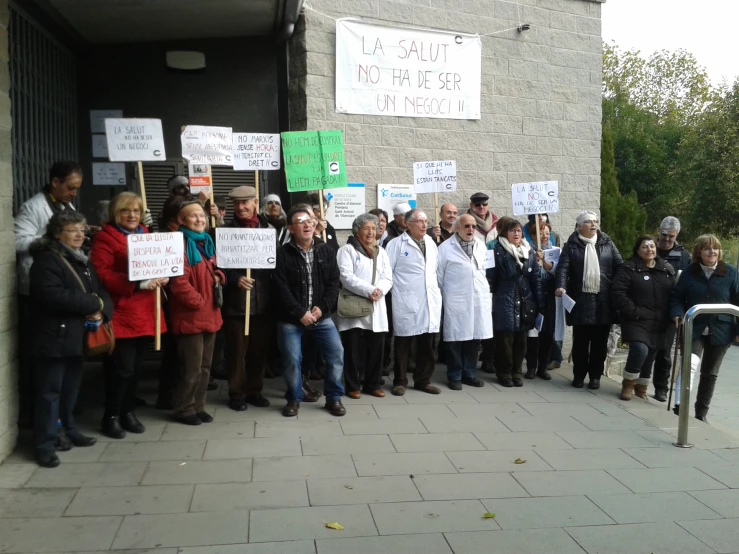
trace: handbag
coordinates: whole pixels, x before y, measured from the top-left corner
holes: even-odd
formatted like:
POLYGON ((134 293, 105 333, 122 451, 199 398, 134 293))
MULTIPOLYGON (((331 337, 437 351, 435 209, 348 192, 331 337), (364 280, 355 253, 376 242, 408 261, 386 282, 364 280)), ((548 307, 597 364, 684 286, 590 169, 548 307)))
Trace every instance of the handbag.
MULTIPOLYGON (((349 318, 359 318, 374 314, 374 302, 368 298, 357 295, 346 289, 342 288, 339 293, 337 313, 340 317, 349 318)), ((373 258, 372 280, 370 284, 375 285, 377 259, 379 255, 379 251, 373 258)))
MULTIPOLYGON (((115 336, 111 322, 103 322, 94 330, 88 330, 85 332, 83 350, 86 357, 93 357, 105 354, 110 355, 115 348, 115 336)), ((68 268, 77 280, 83 292, 87 293, 87 290, 82 280, 67 259, 62 254, 56 253, 59 257, 68 268)))
POLYGON ((208 267, 212 276, 214 280, 213 290, 212 288, 213 295, 214 307, 219 309, 222 308, 224 303, 223 290, 221 283, 216 280, 214 272, 210 260, 207 260, 208 267))

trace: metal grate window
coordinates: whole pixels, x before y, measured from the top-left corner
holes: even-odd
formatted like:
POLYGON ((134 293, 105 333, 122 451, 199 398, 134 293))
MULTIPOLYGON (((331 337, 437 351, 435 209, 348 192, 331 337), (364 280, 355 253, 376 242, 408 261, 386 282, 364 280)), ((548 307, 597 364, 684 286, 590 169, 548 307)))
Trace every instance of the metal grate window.
POLYGON ((53 162, 61 160, 76 160, 78 152, 76 61, 73 54, 28 18, 15 9, 11 9, 9 24, 9 49, 10 61, 14 198, 14 214, 18 211, 22 203, 39 191, 48 182, 48 172, 53 162))

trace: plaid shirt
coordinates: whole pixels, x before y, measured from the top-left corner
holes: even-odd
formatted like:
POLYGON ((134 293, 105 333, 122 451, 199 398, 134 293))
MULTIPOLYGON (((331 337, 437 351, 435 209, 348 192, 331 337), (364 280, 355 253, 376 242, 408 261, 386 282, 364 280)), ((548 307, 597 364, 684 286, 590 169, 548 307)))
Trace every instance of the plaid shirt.
POLYGON ((310 248, 306 251, 296 244, 296 246, 301 254, 306 264, 307 280, 307 293, 308 291, 307 300, 307 310, 311 310, 313 303, 313 272, 312 268, 314 261, 314 245, 312 242, 310 248))

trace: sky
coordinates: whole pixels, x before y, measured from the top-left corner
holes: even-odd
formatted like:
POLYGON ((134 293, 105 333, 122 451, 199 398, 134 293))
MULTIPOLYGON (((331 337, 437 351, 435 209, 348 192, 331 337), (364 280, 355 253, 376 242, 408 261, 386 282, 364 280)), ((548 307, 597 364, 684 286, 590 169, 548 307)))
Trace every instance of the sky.
POLYGON ((602 35, 605 42, 614 42, 623 49, 637 48, 645 57, 659 49, 675 50, 683 47, 695 56, 699 64, 704 66, 715 85, 719 85, 724 77, 731 84, 739 75, 739 51, 736 25, 739 21, 739 0, 607 0, 602 9, 602 35))

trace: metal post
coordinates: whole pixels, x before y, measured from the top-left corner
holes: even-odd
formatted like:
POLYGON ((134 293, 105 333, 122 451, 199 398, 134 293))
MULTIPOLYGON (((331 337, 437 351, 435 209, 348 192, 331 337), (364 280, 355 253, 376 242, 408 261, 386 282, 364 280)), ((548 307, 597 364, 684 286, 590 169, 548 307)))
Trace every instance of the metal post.
POLYGON ((685 315, 683 322, 683 345, 682 354, 680 404, 678 436, 677 442, 672 445, 681 448, 690 448, 694 445, 688 443, 688 431, 690 411, 690 383, 693 324, 695 318, 700 315, 714 315, 719 314, 739 317, 739 307, 729 304, 698 304, 689 309, 685 315))

